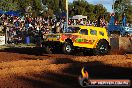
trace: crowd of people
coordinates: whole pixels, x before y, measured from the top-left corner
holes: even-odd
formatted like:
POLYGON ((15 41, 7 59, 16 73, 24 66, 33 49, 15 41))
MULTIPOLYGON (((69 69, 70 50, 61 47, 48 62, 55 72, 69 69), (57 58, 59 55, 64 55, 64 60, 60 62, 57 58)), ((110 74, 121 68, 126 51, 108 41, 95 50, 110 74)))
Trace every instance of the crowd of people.
POLYGON ((24 16, 26 17, 22 16, 23 17, 12 16, 1 14, 0 17, 0 32, 2 32, 6 33, 7 44, 8 43, 25 43, 25 39, 28 37, 30 37, 32 43, 34 43, 38 40, 35 39, 39 38, 37 37, 42 38, 42 35, 48 33, 55 33, 64 32, 65 26, 66 22, 65 24, 65 19, 48 18, 44 18, 41 16, 34 17, 34 18, 30 16, 24 16))
MULTIPOLYGON (((22 16, 22 17, 6 15, 4 14, 0 14, 0 32, 4 32, 6 35, 6 39, 7 43, 12 43, 16 44, 21 43, 26 43, 26 38, 29 37, 30 37, 31 43, 35 43, 37 41, 38 37, 40 38, 44 37, 41 35, 48 33, 54 33, 67 32, 66 25, 67 25, 66 20, 66 19, 47 18, 45 18, 41 16, 34 17, 34 18, 30 16, 22 16)), ((79 20, 75 20, 69 19, 68 24, 71 25, 81 25, 94 26, 98 26, 98 20, 93 21, 89 20, 85 20, 85 22, 83 19, 79 20)), ((106 27, 108 23, 104 19, 100 19, 100 26, 102 27, 106 27)))
MULTIPOLYGON (((43 38, 43 34, 52 33, 60 33, 64 32, 63 33, 68 31, 67 26, 66 19, 64 18, 62 19, 50 18, 49 17, 45 18, 41 16, 34 17, 28 16, 23 16, 19 17, 17 16, 13 16, 2 14, 0 14, 0 32, 2 32, 6 34, 6 40, 8 44, 11 43, 17 44, 20 43, 27 43, 26 41, 26 37, 27 38, 31 37, 30 38, 31 41, 29 43, 33 43, 37 42, 37 41, 39 37, 39 40, 43 38)), ((94 21, 89 20, 85 19, 84 21, 84 19, 80 19, 79 21, 79 19, 73 20, 74 19, 69 19, 68 24, 71 25, 81 25, 92 26, 105 27, 105 29, 108 25, 108 23, 105 19, 101 18, 99 19, 98 19, 94 21)))
POLYGON ((94 20, 89 20, 83 19, 85 20, 79 19, 81 20, 77 19, 72 20, 74 19, 70 19, 68 23, 70 25, 81 25, 92 26, 105 27, 106 28, 108 24, 108 22, 104 19, 99 19, 99 22, 98 20, 92 21, 94 20))

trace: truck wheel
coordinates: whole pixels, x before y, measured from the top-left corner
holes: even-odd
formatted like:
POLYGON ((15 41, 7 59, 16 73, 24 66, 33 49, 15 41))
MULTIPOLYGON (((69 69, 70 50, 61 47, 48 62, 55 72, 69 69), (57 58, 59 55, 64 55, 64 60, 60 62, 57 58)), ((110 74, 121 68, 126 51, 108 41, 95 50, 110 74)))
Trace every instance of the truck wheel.
POLYGON ((73 48, 72 44, 71 44, 68 42, 67 42, 63 45, 62 49, 65 54, 71 54, 73 52, 73 48))
POLYGON ((51 46, 47 46, 45 47, 46 49, 46 53, 51 54, 53 53, 53 48, 51 46))
POLYGON ((99 42, 96 47, 96 50, 95 48, 93 53, 96 55, 105 55, 109 53, 109 46, 107 42, 105 41, 99 41, 99 42))

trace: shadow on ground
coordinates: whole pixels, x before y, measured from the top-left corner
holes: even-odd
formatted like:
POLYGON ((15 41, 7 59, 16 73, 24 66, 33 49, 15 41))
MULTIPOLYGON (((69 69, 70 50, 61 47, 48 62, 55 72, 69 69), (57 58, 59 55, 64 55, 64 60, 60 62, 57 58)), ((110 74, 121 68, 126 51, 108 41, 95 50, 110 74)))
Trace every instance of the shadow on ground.
MULTIPOLYGON (((41 73, 34 73, 29 76, 17 76, 17 80, 20 80, 29 84, 33 87, 30 88, 81 88, 78 82, 78 78, 80 74, 81 76, 81 70, 83 66, 84 66, 87 71, 88 71, 90 79, 132 79, 132 68, 117 67, 103 64, 103 63, 97 61, 93 62, 87 62, 85 63, 74 61, 69 58, 63 58, 65 60, 60 60, 61 58, 57 58, 55 63, 53 64, 62 64, 71 63, 69 67, 62 69, 64 70, 59 70, 55 72, 54 71, 46 72, 45 71, 41 73)), ((126 88, 125 86, 124 88, 126 88)))
MULTIPOLYGON (((28 47, 24 48, 26 47, 22 47, 18 48, 17 47, 13 48, 6 48, 2 50, 0 50, 0 52, 9 52, 13 53, 26 54, 31 55, 42 56, 45 55, 43 56, 48 56, 45 50, 45 48, 38 47, 34 47, 30 48, 32 47, 28 47)), ((75 51, 75 53, 74 51, 72 55, 77 56, 84 56, 82 55, 89 56, 93 56, 93 54, 91 53, 83 54, 83 53, 79 51, 75 51)), ((56 49, 53 53, 54 54, 64 54, 60 49, 56 49)))
POLYGON ((22 54, 35 55, 41 55, 46 54, 45 50, 42 48, 32 47, 34 48, 28 47, 24 48, 22 47, 20 48, 5 48, 4 50, 0 50, 0 52, 6 52, 17 53, 22 54))
MULTIPOLYGON (((30 48, 32 47, 28 47, 24 48, 23 47, 19 48, 6 48, 2 50, 0 50, 0 52, 9 52, 14 53, 25 54, 30 55, 43 56, 48 56, 45 50, 46 49, 39 47, 41 48, 36 47, 30 48)), ((72 55, 77 56, 92 56, 94 55, 90 52, 84 53, 79 51, 75 51, 72 55)), ((110 55, 121 55, 128 54, 132 54, 132 52, 120 52, 122 51, 118 52, 120 51, 113 52, 115 51, 111 51, 110 55)), ((63 54, 62 51, 55 51, 54 54, 63 54)))

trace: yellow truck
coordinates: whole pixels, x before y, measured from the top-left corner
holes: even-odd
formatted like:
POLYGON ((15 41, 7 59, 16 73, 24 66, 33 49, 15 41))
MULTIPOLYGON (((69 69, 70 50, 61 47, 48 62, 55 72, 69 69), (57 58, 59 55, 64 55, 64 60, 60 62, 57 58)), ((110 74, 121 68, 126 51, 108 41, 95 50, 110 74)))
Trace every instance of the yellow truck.
POLYGON ((79 50, 81 50, 85 53, 90 53, 86 51, 92 50, 94 54, 99 55, 104 55, 109 53, 110 49, 110 45, 108 41, 108 37, 107 30, 105 28, 89 26, 70 26, 72 27, 68 27, 68 33, 66 33, 46 34, 43 36, 43 42, 42 44, 45 48, 47 53, 53 53, 54 50, 58 50, 58 49, 62 50, 65 54, 70 54, 74 52, 76 52, 77 48, 79 50))

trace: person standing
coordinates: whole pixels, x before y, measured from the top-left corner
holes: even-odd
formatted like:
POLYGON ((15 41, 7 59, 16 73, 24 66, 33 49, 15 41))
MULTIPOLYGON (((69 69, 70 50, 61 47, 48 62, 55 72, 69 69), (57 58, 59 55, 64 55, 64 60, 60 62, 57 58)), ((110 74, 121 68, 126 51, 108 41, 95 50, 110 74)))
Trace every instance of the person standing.
POLYGON ((60 22, 57 22, 56 25, 56 33, 60 33, 60 22))

